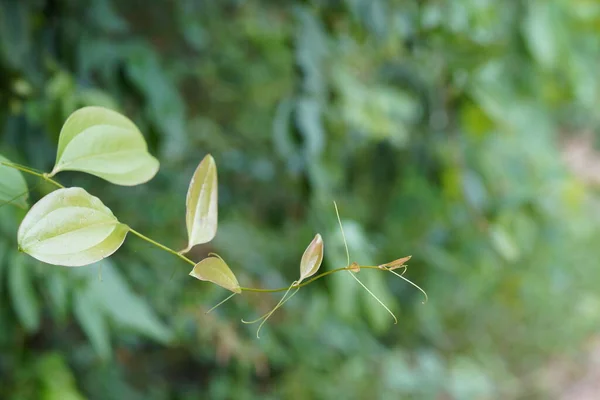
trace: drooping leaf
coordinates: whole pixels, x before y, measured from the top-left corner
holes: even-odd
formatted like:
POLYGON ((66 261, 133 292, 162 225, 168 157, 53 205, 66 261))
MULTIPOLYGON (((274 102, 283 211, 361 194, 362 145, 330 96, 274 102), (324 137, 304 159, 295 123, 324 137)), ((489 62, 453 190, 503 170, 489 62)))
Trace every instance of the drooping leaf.
POLYGON ((190 275, 200 280, 209 281, 218 285, 235 293, 241 293, 240 286, 234 274, 224 261, 220 257, 210 257, 206 258, 195 265, 195 266, 189 275, 190 275))
POLYGON ((129 228, 118 221, 111 211, 97 198, 80 188, 66 188, 54 191, 43 198, 31 208, 19 227, 18 234, 18 243, 21 250, 39 260, 50 264, 68 266, 81 266, 93 263, 111 255, 122 245, 129 228))
POLYGON ((106 359, 110 358, 111 352, 111 345, 108 325, 105 316, 100 308, 89 293, 88 292, 78 293, 77 300, 73 302, 73 308, 74 314, 79 324, 91 343, 96 352, 102 359, 106 359))
POLYGON ((68 311, 69 301, 69 284, 65 269, 61 269, 52 269, 51 273, 47 276, 46 290, 48 301, 51 306, 49 308, 55 319, 62 322, 66 320, 68 311))
POLYGON ((10 161, 4 157, 0 155, 0 205, 1 204, 8 202, 18 205, 22 207, 27 207, 28 190, 26 182, 21 172, 13 168, 1 164, 3 162, 10 163, 10 161))
POLYGON ((84 293, 94 305, 95 312, 102 314, 114 324, 127 330, 153 339, 161 343, 167 343, 172 337, 171 331, 159 318, 144 298, 135 293, 119 270, 111 260, 103 260, 97 264, 102 270, 102 282, 94 276, 83 270, 77 270, 76 274, 86 278, 87 282, 76 294, 76 298, 84 293))
POLYGON ((210 154, 205 156, 197 168, 190 183, 186 199, 186 223, 188 234, 188 248, 184 251, 189 251, 194 245, 206 243, 212 240, 216 234, 218 219, 218 203, 217 170, 213 157, 210 154))
POLYGON ((155 176, 159 167, 159 161, 148 153, 147 145, 143 136, 132 121, 117 112, 101 107, 85 107, 76 111, 67 119, 60 133, 56 163, 51 175, 67 170, 85 172, 99 177, 117 185, 132 186, 146 182, 155 176))
POLYGON ((15 313, 23 326, 27 332, 32 333, 38 331, 40 320, 40 305, 33 286, 32 278, 30 275, 31 266, 26 262, 26 258, 21 254, 15 253, 9 258, 8 271, 8 290, 15 313))
POLYGON ((300 279, 298 283, 307 278, 315 274, 318 270, 322 262, 323 258, 323 252, 324 246, 322 238, 320 234, 317 234, 308 246, 305 251, 302 257, 300 267, 300 279))
POLYGON ((118 327, 129 332, 145 336, 161 343, 168 343, 172 337, 172 332, 166 324, 161 321, 147 301, 135 293, 119 270, 111 260, 103 260, 96 265, 102 268, 102 281, 98 280, 95 275, 80 269, 73 271, 74 275, 81 278, 83 284, 77 287, 74 293, 73 310, 79 324, 85 333, 98 355, 104 359, 110 358, 112 353, 111 338, 111 327, 118 327))

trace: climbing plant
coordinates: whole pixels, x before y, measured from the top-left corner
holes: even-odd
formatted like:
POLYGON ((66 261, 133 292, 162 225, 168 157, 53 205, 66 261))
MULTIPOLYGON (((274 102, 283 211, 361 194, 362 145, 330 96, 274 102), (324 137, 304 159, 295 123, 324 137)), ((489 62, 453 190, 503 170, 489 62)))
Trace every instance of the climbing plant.
MULTIPOLYGON (((245 323, 262 322, 257 331, 257 338, 264 322, 302 287, 320 278, 336 272, 346 271, 388 311, 397 323, 395 315, 354 275, 362 269, 375 269, 388 271, 410 283, 422 291, 418 286, 393 270, 402 267, 406 270, 410 256, 375 266, 362 266, 347 257, 347 265, 315 276, 321 265, 324 254, 324 245, 321 235, 317 234, 305 251, 300 262, 300 277, 287 288, 269 289, 242 287, 226 262, 215 253, 197 263, 185 255, 195 246, 209 242, 216 236, 218 221, 218 187, 216 163, 210 153, 200 162, 190 182, 186 199, 186 224, 188 235, 188 245, 184 250, 176 251, 146 236, 120 221, 101 200, 79 187, 67 188, 52 178, 61 171, 78 171, 94 175, 117 185, 132 186, 142 184, 153 178, 159 169, 159 161, 149 154, 144 137, 133 122, 117 112, 101 107, 84 107, 74 112, 65 122, 60 132, 55 166, 50 173, 33 170, 29 167, 12 163, 4 157, 0 158, 0 200, 23 207, 28 193, 25 181, 20 172, 32 174, 59 188, 46 195, 31 207, 19 227, 17 236, 19 250, 45 263, 70 267, 79 267, 95 263, 111 255, 120 248, 129 232, 194 266, 189 275, 200 280, 211 282, 234 293, 224 301, 241 292, 286 292, 274 309, 257 319, 245 323), (293 287, 295 291, 287 297, 293 287)), ((343 231, 336 204, 340 227, 343 231)))

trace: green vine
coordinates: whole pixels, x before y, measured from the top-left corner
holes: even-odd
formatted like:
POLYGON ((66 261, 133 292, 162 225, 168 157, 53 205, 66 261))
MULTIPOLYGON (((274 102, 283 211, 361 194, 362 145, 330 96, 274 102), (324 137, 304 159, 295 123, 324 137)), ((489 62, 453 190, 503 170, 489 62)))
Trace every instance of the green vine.
MULTIPOLYGON (((151 238, 120 222, 100 200, 80 188, 67 188, 52 177, 65 169, 90 173, 118 185, 135 185, 146 182, 156 174, 160 163, 148 153, 143 137, 132 122, 116 112, 98 107, 87 107, 74 112, 66 122, 61 132, 56 164, 50 174, 2 159, 0 165, 35 176, 56 186, 59 189, 47 195, 32 207, 19 228, 18 237, 19 249, 41 261, 56 265, 79 266, 91 264, 114 253, 122 244, 128 232, 193 266, 190 275, 201 280, 210 281, 234 293, 214 307, 210 311, 236 295, 245 292, 271 293, 285 292, 284 296, 272 310, 254 321, 241 321, 245 323, 261 322, 256 335, 271 315, 302 288, 317 280, 341 271, 346 271, 397 320, 391 310, 355 276, 362 268, 387 271, 408 282, 422 292, 427 302, 427 294, 418 286, 404 277, 410 256, 375 266, 361 266, 351 261, 337 205, 333 202, 346 249, 347 266, 316 274, 323 260, 324 247, 322 238, 318 233, 305 251, 300 264, 300 278, 288 287, 269 289, 240 286, 232 271, 220 256, 213 254, 197 263, 185 255, 193 246, 211 241, 216 234, 217 220, 217 168, 213 158, 208 154, 199 165, 190 183, 186 200, 186 224, 188 231, 188 246, 183 251, 177 251, 151 238), (95 148, 100 142, 107 153, 99 155, 95 148), (60 247, 47 251, 48 247, 61 243, 60 247), (401 274, 394 272, 398 268, 404 268, 401 274), (127 154, 126 160, 118 153, 127 154), (85 244, 79 244, 80 235, 85 244)), ((7 174, 5 184, 15 192, 26 184, 22 176, 7 174)), ((29 193, 25 191, 13 199, 29 193)), ((11 203, 10 197, 5 203, 11 203)))

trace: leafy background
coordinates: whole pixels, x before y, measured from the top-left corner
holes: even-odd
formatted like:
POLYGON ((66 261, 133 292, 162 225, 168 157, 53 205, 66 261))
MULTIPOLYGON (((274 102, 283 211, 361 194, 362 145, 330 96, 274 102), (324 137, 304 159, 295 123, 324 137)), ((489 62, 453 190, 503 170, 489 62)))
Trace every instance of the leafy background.
MULTIPOLYGON (((162 165, 158 176, 146 185, 126 189, 80 173, 60 173, 64 185, 81 186, 102 199, 124 223, 175 248, 185 248, 185 192, 194 169, 205 154, 212 153, 219 167, 220 223, 216 241, 193 250, 195 260, 215 250, 226 259, 244 286, 280 287, 297 278, 300 255, 317 231, 325 237, 325 269, 346 264, 331 200, 339 203, 353 260, 376 265, 412 253, 408 276, 427 290, 431 301, 422 306, 420 293, 399 279, 369 270, 359 275, 399 315, 399 325, 344 273, 320 281, 303 290, 270 320, 260 340, 238 320, 262 314, 279 301, 277 296, 244 294, 209 315, 204 312, 226 295, 224 290, 188 277, 188 266, 132 236, 102 267, 102 281, 98 281, 99 265, 75 269, 46 266, 17 252, 16 231, 25 211, 11 206, 0 207, 0 399, 301 399, 314 398, 439 399, 544 398, 560 396, 565 385, 585 372, 572 364, 598 330, 600 320, 598 198, 600 159, 594 148, 599 121, 600 4, 593 0, 482 0, 420 1, 414 0, 152 1, 1 0, 0 5, 0 153, 14 161, 48 171, 53 166, 59 129, 69 113, 84 105, 103 105, 120 111, 136 121, 162 165), (551 374, 557 359, 568 380, 551 374)), ((54 189, 28 176, 32 202, 54 189)))

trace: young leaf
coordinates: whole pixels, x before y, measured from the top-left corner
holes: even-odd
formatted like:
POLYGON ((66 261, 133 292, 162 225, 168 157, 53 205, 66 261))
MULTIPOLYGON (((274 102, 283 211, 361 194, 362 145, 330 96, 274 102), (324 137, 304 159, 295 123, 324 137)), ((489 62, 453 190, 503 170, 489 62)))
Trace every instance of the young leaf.
POLYGON ((20 171, 2 164, 2 162, 9 163, 11 162, 0 154, 0 204, 7 202, 16 204, 22 207, 27 207, 28 188, 25 180, 20 171))
POLYGON ((81 188, 66 188, 57 190, 45 196, 31 208, 20 225, 18 232, 18 243, 21 250, 39 260, 50 264, 68 266, 81 266, 93 263, 111 255, 122 245, 129 228, 125 225, 120 223, 108 208, 97 198, 91 195, 81 188))
POLYGON ((189 186, 186 201, 186 224, 188 232, 188 247, 182 252, 188 252, 194 245, 206 243, 212 240, 216 234, 217 229, 218 215, 217 205, 218 201, 217 182, 217 168, 213 158, 209 153, 201 162, 198 166, 193 176, 189 186))
POLYGON ((298 282, 298 284, 303 280, 315 274, 318 270, 322 262, 323 258, 323 248, 324 246, 322 238, 320 234, 317 234, 308 246, 305 251, 302 257, 300 267, 300 279, 298 282))
POLYGON ((221 258, 212 256, 206 258, 195 265, 195 266, 189 275, 190 275, 200 280, 209 281, 216 284, 237 294, 241 293, 240 286, 235 276, 225 262, 221 258))
POLYGON ((392 270, 403 267, 406 269, 406 267, 405 263, 410 260, 412 256, 408 256, 383 264, 379 265, 380 268, 386 268, 390 270, 392 270))
POLYGON ((85 172, 99 177, 117 185, 131 186, 143 183, 154 177, 159 167, 159 162, 147 152, 147 145, 143 136, 132 121, 117 112, 101 107, 84 107, 74 112, 64 124, 60 133, 56 163, 50 177, 61 171, 69 170, 85 172))

